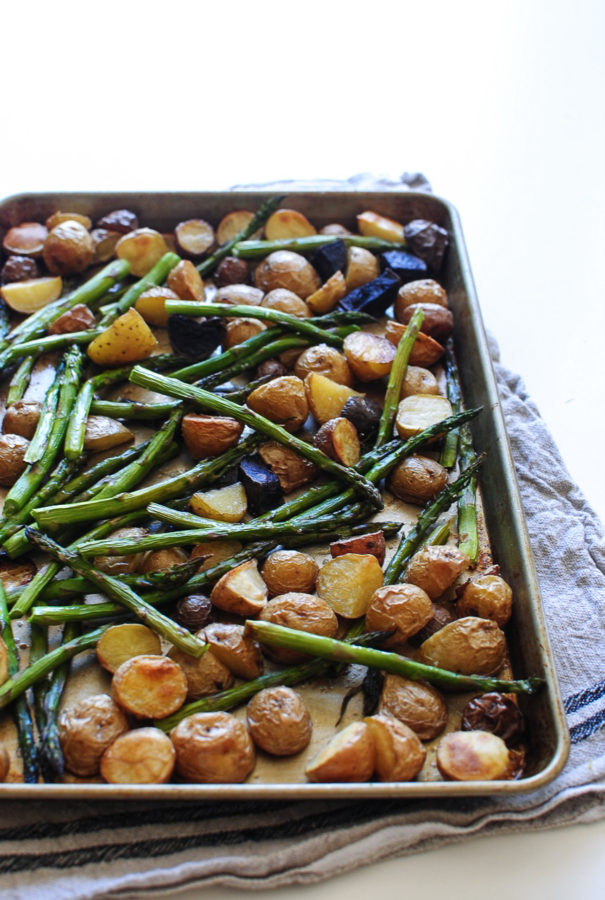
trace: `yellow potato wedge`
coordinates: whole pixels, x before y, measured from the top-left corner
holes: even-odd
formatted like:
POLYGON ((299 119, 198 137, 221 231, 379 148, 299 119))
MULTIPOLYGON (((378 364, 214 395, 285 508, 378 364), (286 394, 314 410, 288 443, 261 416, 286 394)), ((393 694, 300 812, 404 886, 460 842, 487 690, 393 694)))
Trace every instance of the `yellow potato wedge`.
POLYGON ((267 240, 276 240, 301 237, 313 235, 317 233, 315 228, 302 213, 292 209, 287 209, 283 208, 277 210, 270 216, 265 225, 265 236, 267 240))
POLYGON ((201 277, 193 263, 189 260, 182 260, 169 273, 166 284, 169 289, 174 291, 180 299, 191 301, 203 301, 205 296, 205 288, 201 277))
POLYGON ((112 695, 116 703, 127 712, 139 718, 161 718, 174 712, 182 706, 187 696, 187 679, 182 669, 177 663, 165 656, 148 654, 135 656, 122 663, 115 673, 112 682, 112 695))
POLYGON ((390 241, 401 243, 405 243, 404 228, 402 224, 394 220, 373 211, 364 211, 356 217, 358 229, 361 235, 375 237, 390 241))
POLYGON ((246 617, 254 617, 266 606, 268 593, 266 584, 259 574, 256 560, 252 559, 245 562, 233 569, 222 577, 215 585, 211 593, 210 599, 215 606, 227 612, 246 617))
POLYGON ((157 345, 157 340, 140 313, 131 308, 111 324, 107 330, 94 339, 88 347, 88 354, 91 360, 98 365, 109 367, 122 365, 143 360, 148 357, 157 345))
POLYGON ((139 228, 124 235, 118 242, 115 249, 116 256, 129 262, 131 267, 131 273, 139 278, 145 275, 159 260, 168 250, 164 237, 159 232, 149 228, 139 228))
POLYGON ((175 292, 166 286, 153 286, 144 291, 137 300, 134 307, 136 311, 140 313, 147 323, 161 327, 166 327, 168 320, 168 314, 165 308, 165 301, 168 299, 174 300, 179 298, 175 292))
POLYGON ((345 385, 338 384, 325 376, 312 371, 304 380, 309 407, 314 417, 319 423, 323 424, 331 419, 339 417, 346 402, 351 396, 365 396, 345 385))
POLYGON ((242 520, 247 510, 247 500, 244 488, 240 481, 222 488, 214 489, 209 491, 195 493, 190 499, 190 509, 197 515, 224 522, 234 523, 242 520))
POLYGON ((365 614, 375 591, 383 585, 383 571, 375 555, 367 554, 347 553, 330 560, 321 567, 317 578, 316 589, 319 596, 326 601, 337 614, 348 619, 355 619, 365 614))
POLYGON ((313 782, 366 782, 373 776, 376 760, 376 749, 369 727, 363 722, 354 722, 335 735, 328 745, 315 758, 306 769, 307 778, 313 782))
POLYGON ((339 302, 343 299, 347 292, 347 286, 344 275, 341 271, 337 271, 314 293, 307 297, 306 301, 307 305, 313 314, 318 315, 322 315, 334 309, 339 302))
POLYGON ((103 754, 100 766, 100 774, 106 782, 114 784, 163 784, 170 780, 175 766, 176 754, 172 742, 168 736, 158 728, 146 727, 132 730, 118 737, 103 754))
POLYGON ((405 397, 398 405, 395 424, 398 434, 405 440, 419 433, 425 429, 451 416, 452 412, 451 404, 446 398, 435 395, 422 394, 405 397))
POLYGON ((376 256, 368 250, 364 248, 352 246, 348 248, 347 255, 347 265, 345 274, 346 288, 348 292, 378 277, 380 273, 380 269, 379 262, 376 256))
POLYGON ((105 631, 97 643, 96 651, 98 660, 101 666, 113 674, 122 664, 132 657, 142 655, 159 655, 161 651, 161 643, 159 637, 146 626, 136 623, 126 623, 111 626, 105 631))
POLYGON ((42 308, 61 297, 63 283, 61 276, 52 276, 9 283, 2 286, 0 294, 8 306, 15 311, 22 314, 28 315, 42 308))

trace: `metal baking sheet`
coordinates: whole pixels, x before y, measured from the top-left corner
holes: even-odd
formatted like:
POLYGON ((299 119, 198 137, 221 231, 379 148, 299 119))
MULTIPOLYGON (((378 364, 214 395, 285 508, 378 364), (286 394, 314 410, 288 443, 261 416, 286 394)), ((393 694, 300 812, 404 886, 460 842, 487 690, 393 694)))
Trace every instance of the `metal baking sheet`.
MULTIPOLYGON (((356 214, 369 208, 403 222, 416 218, 426 218, 448 228, 452 242, 440 280, 447 291, 455 319, 454 343, 459 360, 466 406, 483 405, 484 412, 472 424, 476 449, 489 451, 480 475, 485 522, 494 559, 512 588, 515 600, 512 620, 506 630, 513 672, 519 677, 530 674, 544 677, 546 687, 536 696, 520 700, 528 725, 526 774, 520 780, 492 782, 453 782, 436 780, 434 746, 428 745, 428 758, 420 780, 405 783, 315 784, 303 782, 304 761, 297 760, 295 776, 291 761, 260 758, 248 783, 232 785, 181 784, 124 786, 85 782, 74 778, 69 783, 28 785, 14 782, 0 784, 0 798, 143 799, 189 800, 270 798, 275 799, 414 797, 462 796, 504 794, 535 790, 553 779, 565 765, 569 747, 569 739, 542 614, 540 596, 509 445, 459 217, 452 205, 436 196, 412 192, 336 192, 307 191, 289 193, 284 204, 305 213, 317 227, 334 220, 354 228, 356 214)), ((0 203, 0 235, 19 221, 43 220, 57 209, 85 213, 94 220, 113 208, 134 209, 142 223, 167 232, 185 218, 202 217, 216 224, 226 212, 239 208, 255 209, 271 194, 257 191, 189 193, 70 193, 26 194, 9 198, 0 203)), ((335 724, 340 703, 340 695, 326 682, 312 688, 300 687, 304 694, 314 694, 324 720, 335 724)), ((89 692, 92 678, 96 680, 95 690, 108 690, 109 680, 97 667, 94 675, 86 674, 89 692)), ((307 754, 310 759, 326 739, 320 729, 307 754)), ((78 691, 78 672, 65 701, 78 691)), ((360 714, 352 704, 349 718, 360 714)))

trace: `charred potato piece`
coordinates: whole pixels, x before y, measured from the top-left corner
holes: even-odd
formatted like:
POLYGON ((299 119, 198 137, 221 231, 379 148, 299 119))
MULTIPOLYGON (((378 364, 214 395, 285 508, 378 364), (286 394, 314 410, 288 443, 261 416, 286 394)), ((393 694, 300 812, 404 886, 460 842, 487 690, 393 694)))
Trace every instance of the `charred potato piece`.
POLYGON ((203 542, 195 545, 190 555, 190 559, 200 558, 200 565, 198 572, 205 571, 234 556, 242 550, 242 544, 237 541, 224 540, 203 542))
POLYGON ((134 441, 134 434, 124 425, 115 419, 104 416, 91 415, 87 418, 84 442, 84 450, 92 452, 98 452, 111 449, 120 445, 134 441))
MULTIPOLYGON (((260 614, 259 619, 286 627, 329 637, 335 637, 338 629, 338 622, 332 609, 323 599, 307 593, 290 591, 284 594, 277 596, 270 600, 260 614)), ((266 653, 281 664, 297 663, 308 659, 307 655, 294 650, 274 647, 266 647, 266 653)))
POLYGON ((37 401, 18 400, 7 409, 2 424, 2 432, 10 434, 19 435, 29 440, 32 438, 36 430, 40 414, 42 404, 37 401))
POLYGON ((255 379, 267 378, 272 379, 284 376, 284 375, 288 374, 288 370, 284 364, 277 358, 271 358, 259 363, 255 371, 255 379))
POLYGON ((190 508, 196 515, 230 523, 241 522, 247 510, 247 503, 246 494, 243 486, 239 481, 235 483, 222 488, 213 489, 205 492, 198 492, 192 495, 190 502, 190 508))
POLYGON ((58 334, 83 331, 93 328, 96 324, 96 319, 92 311, 84 304, 77 304, 57 318, 48 328, 48 334, 58 334))
POLYGON ((188 413, 183 417, 181 427, 184 441, 191 458, 196 459, 217 456, 236 445, 243 431, 243 425, 231 417, 207 415, 188 413))
POLYGON ((353 722, 337 734, 306 768, 306 775, 311 782, 361 782, 368 781, 374 773, 376 762, 376 746, 368 725, 363 722, 353 722))
POLYGON ((190 260, 181 260, 170 272, 166 281, 166 284, 169 289, 175 292, 180 299, 191 301, 203 301, 205 296, 205 291, 203 282, 199 272, 190 260))
POLYGON ((495 622, 481 618, 468 616, 451 622, 422 643, 418 651, 418 659, 422 662, 466 675, 474 674, 481 675, 490 675, 498 671, 504 663, 506 655, 506 645, 505 636, 495 622))
POLYGON ((410 680, 390 673, 385 679, 380 702, 380 711, 390 714, 413 730, 422 741, 432 740, 445 728, 447 721, 447 706, 442 696, 430 685, 410 680))
POLYGON ((209 644, 215 657, 223 663, 236 677, 247 680, 256 678, 263 674, 263 659, 260 646, 255 640, 245 633, 244 626, 233 624, 215 622, 206 626, 198 636, 204 638, 209 644))
MULTIPOLYGON (((419 331, 411 351, 409 361, 411 365, 423 367, 430 367, 440 360, 444 353, 444 347, 437 341, 428 335, 419 331)), ((386 325, 385 330, 385 337, 392 343, 397 346, 406 332, 407 326, 389 319, 386 325)))
POLYGON ((497 780, 510 778, 511 760, 505 743, 501 738, 489 732, 479 731, 459 731, 448 734, 441 740, 437 750, 436 762, 441 774, 448 779, 459 781, 480 780, 497 780))
POLYGON ((31 257, 36 258, 42 256, 45 241, 48 235, 48 230, 45 225, 37 222, 24 222, 10 228, 6 233, 3 239, 2 245, 7 254, 31 257))
POLYGON ((258 571, 256 559, 252 559, 240 564, 220 578, 213 588, 211 594, 211 601, 216 607, 230 613, 251 618, 256 616, 264 610, 267 600, 267 588, 258 571))
POLYGON ((315 560, 307 554, 294 550, 276 550, 267 557, 261 568, 261 574, 267 586, 270 596, 280 595, 291 591, 306 593, 310 593, 314 590, 319 568, 315 560))
POLYGON ((44 243, 43 254, 44 263, 50 273, 62 276, 76 274, 85 270, 94 261, 94 246, 89 231, 79 222, 72 220, 67 220, 55 226, 49 233, 44 243))
POLYGON ((283 376, 257 388, 249 395, 246 402, 250 409, 281 425, 288 431, 293 433, 299 430, 307 419, 309 409, 304 382, 296 376, 283 376))
POLYGON ((367 210, 356 216, 358 230, 361 235, 377 237, 381 239, 398 243, 405 243, 404 230, 403 224, 373 211, 367 210))
POLYGON ((353 466, 359 461, 361 453, 359 437, 354 425, 348 418, 338 417, 323 424, 316 433, 313 440, 315 446, 328 456, 346 466, 353 466))
POLYGON ((146 654, 132 657, 121 664, 114 674, 112 682, 112 695, 117 704, 127 712, 138 718, 161 718, 169 715, 179 709, 185 701, 188 688, 186 676, 182 668, 173 660, 161 655, 146 654))
POLYGON ((120 316, 101 334, 94 339, 88 346, 88 355, 93 362, 100 366, 114 367, 140 361, 147 358, 152 352, 158 343, 156 338, 143 318, 135 309, 131 308, 127 312, 120 316))
POLYGON ((175 617, 177 622, 182 626, 193 632, 197 632, 206 626, 209 621, 212 610, 212 605, 209 597, 199 594, 192 594, 180 599, 176 604, 175 617))
POLYGON ((429 394, 425 395, 412 395, 401 400, 397 409, 395 424, 398 433, 402 439, 406 440, 427 428, 447 418, 453 414, 452 408, 449 400, 443 397, 429 394))
POLYGON ((379 276, 380 272, 380 266, 379 261, 375 255, 364 248, 352 246, 347 249, 347 265, 345 275, 345 280, 347 293, 373 280, 379 276))
POLYGON ((197 259, 212 247, 215 241, 215 235, 214 230, 208 222, 202 219, 191 219, 179 223, 176 227, 174 232, 177 246, 180 252, 197 259))
POLYGON ((454 321, 453 316, 450 310, 438 304, 430 303, 415 303, 404 308, 401 320, 406 326, 417 309, 422 309, 424 317, 421 327, 421 331, 439 342, 443 343, 451 336, 454 326, 454 321))
POLYGON ((242 783, 253 770, 255 762, 254 746, 246 726, 234 716, 225 712, 197 713, 182 720, 170 734, 176 753, 176 770, 186 780, 197 783, 242 783))
POLYGON ((133 657, 141 655, 159 655, 161 651, 161 643, 159 637, 150 629, 144 625, 136 623, 125 623, 111 626, 104 632, 97 643, 96 652, 98 661, 103 668, 113 673, 125 662, 133 657))
POLYGON ((137 215, 132 211, 125 209, 118 209, 110 212, 104 216, 96 223, 97 227, 121 234, 126 234, 138 229, 139 223, 137 215))
POLYGON ((161 784, 169 781, 174 770, 176 755, 172 742, 168 736, 158 728, 146 727, 133 730, 117 738, 103 754, 100 765, 101 775, 106 782, 114 784, 161 784))
POLYGON ((9 653, 5 641, 0 634, 0 685, 5 683, 9 677, 9 653))
POLYGON ((264 296, 260 306, 277 310, 299 318, 310 318, 311 312, 305 301, 295 293, 287 289, 279 288, 270 291, 264 296))
POLYGON ((399 322, 403 322, 403 311, 409 306, 416 304, 423 303, 436 304, 444 308, 448 309, 448 301, 447 294, 443 287, 436 281, 432 279, 421 279, 409 282, 400 288, 394 306, 394 313, 395 317, 399 322))
POLYGON ((462 731, 471 730, 477 730, 491 732, 501 738, 508 744, 517 742, 522 736, 524 732, 524 718, 515 701, 512 697, 496 692, 490 692, 474 698, 467 703, 462 714, 461 727, 462 731))
POLYGON ((407 503, 422 505, 427 501, 434 498, 446 486, 448 479, 448 471, 438 462, 428 457, 413 455, 403 460, 394 467, 387 480, 387 488, 393 495, 407 503))
POLYGON ((286 250, 279 250, 268 255, 257 267, 255 271, 255 286, 265 292, 271 291, 277 288, 285 288, 295 293, 304 300, 311 294, 318 290, 321 284, 318 274, 308 261, 302 255, 286 250))
POLYGON ((125 714, 107 694, 100 694, 88 697, 65 709, 60 714, 58 724, 60 741, 66 767, 75 774, 82 777, 91 776, 98 773, 102 756, 106 749, 121 735, 129 731, 129 724, 125 714))
POLYGON ((501 628, 509 621, 512 611, 512 591, 509 585, 499 575, 481 575, 475 577, 464 585, 462 592, 457 601, 457 610, 460 616, 477 616, 495 621, 501 628))
POLYGON ((10 759, 8 751, 4 745, 0 745, 0 782, 4 782, 8 775, 10 768, 10 759))
POLYGON ((364 615, 375 592, 383 584, 383 573, 380 564, 375 556, 368 554, 347 553, 330 560, 321 567, 317 579, 317 594, 339 615, 348 619, 354 619, 364 615))
POLYGON ((351 369, 344 355, 336 349, 326 344, 318 344, 304 350, 298 357, 294 366, 294 374, 303 380, 312 372, 318 373, 330 379, 334 382, 351 387, 353 383, 353 377, 351 369))
MULTIPOLYGON (((187 700, 190 701, 231 688, 234 682, 234 677, 232 673, 211 649, 207 650, 198 658, 193 657, 174 647, 167 654, 183 671, 187 682, 187 700)), ((204 633, 198 633, 199 637, 204 638, 204 633)))
POLYGON ((421 549, 411 558, 406 571, 406 577, 407 581, 420 587, 434 600, 445 592, 468 565, 468 557, 456 547, 452 546, 429 545, 421 549))
POLYGON ((9 283, 35 279, 39 277, 40 273, 35 259, 26 256, 12 255, 5 262, 0 273, 0 280, 3 285, 9 283))
POLYGON ((146 274, 161 258, 168 250, 164 237, 154 229, 148 228, 138 228, 124 235, 118 242, 115 249, 116 256, 129 262, 131 269, 131 274, 139 278, 146 274))
POLYGON ((348 289, 344 275, 341 271, 337 271, 317 290, 306 298, 306 302, 308 307, 314 315, 322 315, 334 309, 337 305, 346 295, 348 289))
POLYGON ((315 419, 321 424, 340 416, 346 402, 352 397, 362 397, 360 393, 345 385, 337 383, 331 379, 316 372, 311 372, 304 380, 309 407, 315 419))
POLYGON ((278 686, 262 690, 252 698, 247 709, 247 721, 251 737, 255 744, 267 753, 277 756, 291 756, 299 753, 309 744, 312 733, 312 719, 299 693, 286 686, 278 686))
POLYGON ((265 225, 265 238, 268 240, 274 240, 303 237, 313 235, 317 233, 315 228, 303 214, 295 210, 283 208, 275 211, 268 219, 265 225))
POLYGON ((408 396, 416 394, 439 394, 439 386, 437 380, 431 371, 423 367, 417 366, 408 366, 403 380, 400 397, 402 399, 408 396))
POLYGON ((219 288, 229 285, 245 283, 250 279, 250 266, 246 260, 230 256, 221 260, 213 274, 213 278, 216 285, 219 288))
POLYGON ((257 319, 246 317, 240 317, 227 320, 225 324, 225 335, 222 344, 222 349, 227 350, 242 343, 252 337, 266 330, 266 325, 257 319))
POLYGON ((386 547, 384 533, 379 531, 368 534, 352 537, 330 543, 330 553, 333 558, 349 553, 360 554, 365 555, 370 554, 376 557, 381 566, 384 561, 386 547))
POLYGON ((259 448, 259 454, 265 463, 277 476, 284 493, 288 493, 314 480, 318 471, 315 465, 290 448, 271 440, 262 444, 259 448))
POLYGON ((29 446, 29 441, 20 435, 14 434, 4 434, 0 436, 0 485, 11 487, 25 470, 27 466, 24 458, 29 446))
POLYGON ((175 291, 165 286, 151 286, 141 293, 135 303, 134 308, 144 319, 147 323, 161 327, 167 327, 169 316, 165 308, 165 304, 166 300, 180 299, 175 291))
POLYGON ((371 596, 366 615, 366 628, 370 631, 394 631, 393 636, 387 640, 387 645, 404 643, 417 632, 431 619, 433 612, 432 604, 428 596, 422 589, 410 584, 396 584, 379 587, 371 596))
POLYGON ((376 757, 375 768, 380 781, 385 782, 400 782, 413 780, 423 767, 426 756, 426 751, 417 734, 403 722, 387 713, 380 713, 364 719, 368 727, 376 749, 376 757))
POLYGON ((44 307, 58 299, 61 295, 63 284, 61 276, 50 276, 28 280, 16 281, 9 284, 4 284, 0 290, 0 294, 7 305, 13 310, 21 314, 28 315, 44 307))
POLYGON ((370 332, 359 331, 351 334, 345 338, 343 347, 346 358, 356 378, 364 382, 377 380, 388 375, 391 369, 396 350, 393 344, 385 338, 370 332))
POLYGON ((233 305, 244 305, 259 306, 264 296, 264 291, 258 288, 248 284, 232 284, 218 289, 215 299, 217 303, 233 305))

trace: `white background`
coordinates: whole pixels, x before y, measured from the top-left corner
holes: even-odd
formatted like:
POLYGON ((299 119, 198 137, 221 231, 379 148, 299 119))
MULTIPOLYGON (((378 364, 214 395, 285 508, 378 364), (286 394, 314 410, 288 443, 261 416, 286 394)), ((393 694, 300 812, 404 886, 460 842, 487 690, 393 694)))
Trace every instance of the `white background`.
MULTIPOLYGON (((597 0, 513 2, 352 3, 190 2, 73 4, 58 1, 5 4, 1 17, 2 125, 0 135, 0 196, 34 190, 196 190, 283 178, 345 178, 360 171, 396 176, 405 171, 424 171, 437 193, 454 202, 461 214, 486 325, 499 339, 504 364, 521 373, 557 441, 569 469, 601 516, 605 518, 603 363, 605 207, 605 5, 597 0)), ((601 897, 604 868, 598 854, 605 827, 598 825, 518 838, 497 838, 374 866, 314 889, 296 888, 279 894, 294 900, 311 892, 332 898, 360 898, 377 886, 387 898, 414 884, 430 900, 447 884, 450 897, 508 896, 601 897)), ((229 895, 219 890, 204 893, 205 898, 229 895)))

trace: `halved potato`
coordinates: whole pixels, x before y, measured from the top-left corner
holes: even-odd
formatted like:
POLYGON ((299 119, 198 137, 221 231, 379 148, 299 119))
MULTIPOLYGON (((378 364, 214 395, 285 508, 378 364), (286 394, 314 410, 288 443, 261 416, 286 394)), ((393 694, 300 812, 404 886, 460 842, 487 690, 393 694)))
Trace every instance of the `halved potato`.
POLYGON ((160 718, 170 715, 182 706, 187 696, 187 680, 182 668, 174 661, 165 656, 148 654, 135 656, 122 663, 116 671, 112 681, 112 695, 117 704, 124 710, 138 718, 160 718))
POLYGON ((205 296, 205 290, 203 282, 199 272, 190 260, 181 260, 170 272, 167 279, 166 284, 169 289, 175 292, 180 299, 191 301, 203 301, 205 296))
POLYGON ((45 225, 49 232, 58 225, 66 221, 75 221, 82 225, 86 230, 90 230, 92 226, 92 221, 88 216, 78 213, 57 211, 46 219, 45 225))
POLYGON ((321 567, 318 575, 316 588, 319 596, 326 601, 337 614, 348 619, 358 618, 366 613, 373 594, 383 584, 383 574, 380 564, 374 555, 368 554, 347 553, 329 560, 321 567))
POLYGON ((449 733, 440 741, 436 758, 438 768, 445 777, 456 781, 505 779, 510 777, 511 760, 508 748, 502 739, 491 732, 479 731, 459 731, 449 733))
MULTIPOLYGON (((254 213, 248 210, 241 209, 229 212, 220 221, 216 231, 216 240, 219 245, 224 244, 236 237, 243 229, 247 227, 254 217, 254 213)), ((253 236, 255 237, 259 236, 259 232, 253 236)))
POLYGON ((239 481, 234 484, 204 492, 198 492, 192 495, 190 502, 190 508, 197 515, 230 523, 242 521, 247 509, 247 497, 243 486, 239 481))
POLYGON ((403 399, 398 405, 395 423, 397 432, 404 440, 417 434, 429 427, 453 415, 452 407, 448 399, 435 395, 412 395, 403 399))
POLYGON ((228 689, 234 684, 234 677, 232 673, 218 657, 211 650, 206 650, 201 656, 196 658, 189 655, 174 646, 169 652, 168 656, 178 664, 185 674, 187 682, 187 700, 190 701, 228 689))
POLYGON ((314 480, 318 471, 315 465, 295 451, 275 441, 268 441, 259 446, 259 454, 265 463, 277 476, 284 493, 288 493, 314 480))
POLYGON ((217 303, 233 305, 244 305, 259 306, 264 296, 264 291, 251 285, 243 283, 237 284, 230 284, 220 288, 216 291, 215 302, 217 303))
POLYGON ((343 384, 351 387, 353 383, 353 376, 346 357, 335 348, 323 343, 308 348, 299 355, 294 366, 294 374, 304 380, 312 371, 324 376, 339 384, 343 384))
POLYGON ((359 461, 361 452, 359 436, 355 427, 349 419, 342 417, 338 417, 323 424, 314 436, 314 445, 328 456, 346 466, 353 466, 359 461))
POLYGON ((90 343, 87 351, 91 360, 100 366, 112 367, 139 361, 147 358, 158 344, 157 340, 140 314, 133 307, 116 319, 107 329, 90 343))
POLYGON ((306 298, 307 305, 313 314, 318 315, 322 315, 334 309, 341 300, 346 296, 347 290, 347 286, 345 278, 341 271, 337 271, 317 290, 306 298))
MULTIPOLYGON (((419 332, 416 337, 415 341, 410 354, 409 364, 422 367, 429 367, 435 364, 443 355, 445 351, 443 346, 437 341, 423 332, 419 332)), ((397 346, 407 330, 407 326, 393 320, 389 320, 386 325, 385 330, 385 337, 392 343, 397 346)))
POLYGON ((0 289, 0 294, 8 306, 15 311, 22 314, 29 315, 61 297, 63 283, 61 276, 50 276, 9 283, 4 285, 0 289))
POLYGON ((144 625, 136 623, 125 623, 111 626, 101 635, 96 647, 97 658, 101 666, 112 674, 126 661, 134 656, 145 655, 161 655, 161 643, 159 637, 150 629, 144 625))
POLYGON ((265 225, 265 236, 267 240, 274 240, 303 237, 313 235, 317 233, 315 228, 302 213, 292 209, 281 208, 277 210, 270 216, 265 225))
POLYGON ((6 410, 2 423, 2 432, 6 434, 14 434, 25 438, 30 441, 35 433, 39 420, 42 405, 40 401, 31 401, 19 400, 14 403, 6 410))
POLYGON ((179 298, 175 291, 170 289, 166 286, 152 286, 143 292, 136 301, 134 307, 149 324, 155 325, 161 327, 166 327, 169 317, 165 307, 165 301, 169 299, 174 300, 179 298))
POLYGON ((247 317, 227 318, 225 325, 225 335, 222 342, 222 349, 227 350, 242 343, 252 337, 266 330, 266 325, 258 319, 247 317))
POLYGON ((426 757, 426 751, 417 734, 404 723, 387 713, 381 713, 364 719, 369 728, 376 747, 376 761, 375 768, 381 782, 395 782, 410 781, 415 778, 422 768, 426 757))
POLYGON ((351 397, 364 395, 345 385, 339 384, 327 377, 316 372, 311 372, 304 380, 305 387, 310 410, 317 421, 322 424, 334 418, 339 417, 346 402, 351 397))
POLYGON ((365 248, 350 246, 347 251, 347 265, 345 275, 346 288, 348 292, 378 277, 380 273, 379 261, 375 255, 365 248))
POLYGON ((355 376, 362 381, 373 381, 387 376, 391 369, 396 351, 394 345, 385 338, 370 332, 359 331, 347 336, 344 341, 343 347, 345 356, 355 376))
POLYGON ((356 216, 358 230, 361 235, 375 237, 390 241, 401 243, 405 243, 404 231, 404 227, 401 223, 373 211, 367 210, 356 216))
POLYGON ((477 617, 465 616, 446 625, 422 643, 418 651, 418 659, 422 662, 463 674, 492 675, 500 669, 506 659, 506 642, 504 634, 494 621, 477 617))
POLYGON ((161 784, 169 781, 173 773, 176 757, 174 747, 169 737, 158 728, 147 727, 135 729, 120 736, 105 750, 100 765, 101 777, 110 784, 161 784))
POLYGON ((3 248, 10 255, 14 254, 16 255, 32 257, 40 257, 42 254, 44 243, 48 235, 48 229, 42 223, 34 222, 23 222, 10 228, 6 233, 3 239, 3 248))
POLYGON ((78 304, 67 310, 56 318, 47 328, 48 334, 62 334, 87 330, 95 327, 97 321, 95 316, 91 309, 84 304, 78 304))
POLYGON ((248 705, 247 712, 247 721, 251 736, 255 744, 268 753, 277 756, 290 756, 300 753, 310 742, 312 731, 312 720, 300 694, 289 687, 281 685, 264 689, 254 696, 248 705))
POLYGON ((400 399, 415 394, 440 394, 439 385, 436 378, 430 370, 424 367, 408 365, 401 388, 400 399))
POLYGON ((211 593, 211 601, 219 609, 245 617, 253 617, 259 614, 265 606, 267 601, 267 586, 259 574, 256 560, 252 559, 240 564, 222 577, 215 585, 211 593))
MULTIPOLYGON (((290 590, 271 599, 260 613, 259 619, 284 627, 328 637, 335 637, 338 630, 338 620, 333 610, 326 601, 312 594, 290 590)), ((297 650, 268 646, 264 648, 266 654, 281 664, 288 665, 308 659, 307 655, 297 650)))
POLYGON ((257 678, 263 673, 263 659, 260 646, 255 640, 245 633, 244 626, 235 624, 214 622, 204 627, 196 636, 209 642, 213 655, 237 677, 246 680, 257 678))
POLYGON ((160 259, 168 250, 166 243, 162 234, 151 228, 139 228, 124 235, 118 242, 115 249, 116 256, 129 262, 131 267, 131 273, 139 278, 145 275, 160 259))
POLYGON ((187 255, 194 257, 199 257, 211 248, 215 240, 214 228, 206 221, 201 219, 191 219, 179 223, 175 229, 175 238, 179 249, 187 255))
POLYGON ((91 415, 87 418, 85 433, 84 450, 98 452, 116 447, 134 440, 134 434, 124 425, 118 421, 106 416, 91 415))
POLYGON ((369 728, 364 722, 353 722, 334 736, 330 742, 306 768, 306 775, 311 782, 367 782, 373 775, 376 763, 376 746, 369 728))
POLYGON ((8 751, 3 743, 0 747, 0 782, 4 782, 8 775, 10 768, 10 759, 8 751))

